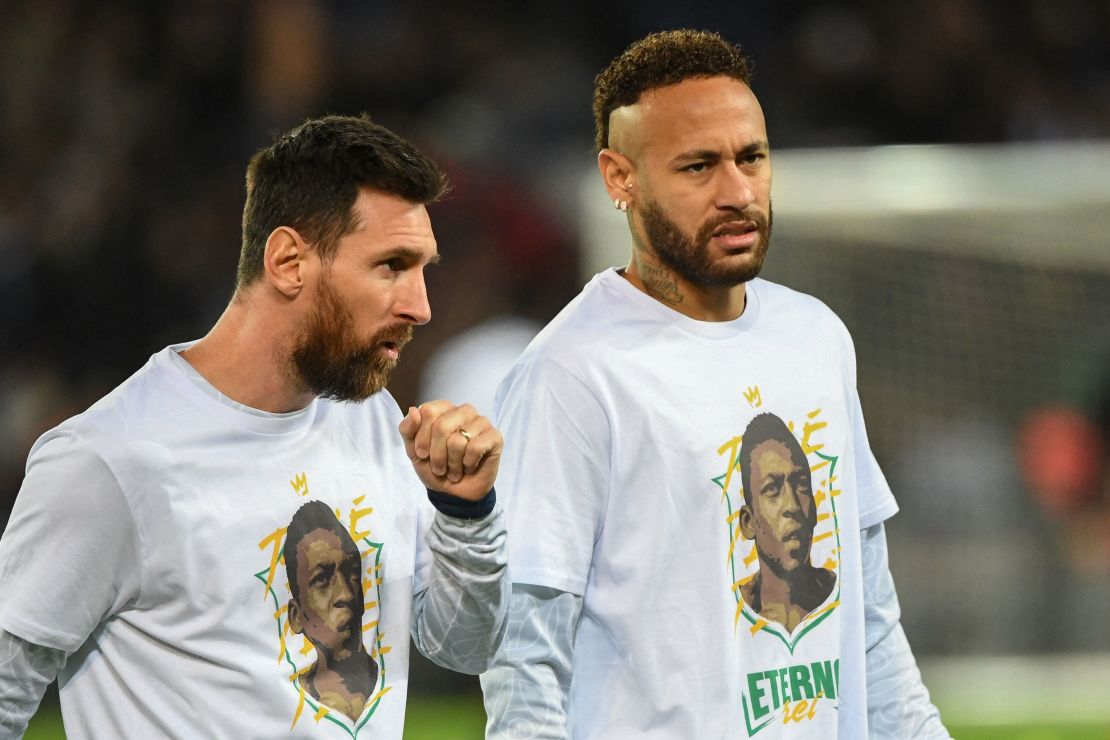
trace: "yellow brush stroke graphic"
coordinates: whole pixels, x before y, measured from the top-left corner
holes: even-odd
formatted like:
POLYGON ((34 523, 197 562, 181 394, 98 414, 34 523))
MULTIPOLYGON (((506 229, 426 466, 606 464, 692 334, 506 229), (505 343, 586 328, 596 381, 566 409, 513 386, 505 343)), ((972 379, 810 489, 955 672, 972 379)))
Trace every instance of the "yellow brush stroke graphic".
MULTIPOLYGON (((827 422, 804 423, 803 427, 803 435, 800 443, 804 452, 807 456, 822 449, 825 445, 821 443, 816 444, 810 441, 813 433, 818 431, 827 427, 827 422)), ((820 413, 820 408, 818 410, 809 415, 812 419, 815 414, 820 413)))
POLYGON ((382 698, 382 697, 392 689, 392 686, 386 686, 377 692, 366 704, 372 705, 382 698))
MULTIPOLYGON (((374 507, 366 507, 364 508, 352 508, 350 512, 349 525, 348 529, 351 536, 356 542, 367 537, 371 534, 371 530, 359 531, 357 524, 359 520, 373 513, 374 507)), ((365 498, 361 496, 355 500, 353 504, 358 505, 365 498)))
POLYGON ((732 591, 735 592, 745 585, 750 582, 754 579, 754 574, 752 574, 736 581, 732 586, 732 591))
POLYGON ((744 558, 743 562, 746 567, 750 567, 758 558, 758 552, 755 547, 752 547, 748 555, 744 558))
POLYGON ((727 496, 733 472, 735 468, 740 444, 741 444, 741 436, 736 436, 719 447, 717 451, 718 455, 723 455, 727 450, 729 453, 729 462, 726 471, 724 484, 722 488, 722 500, 724 500, 727 496))
POLYGON ((298 684, 298 704, 290 728, 291 731, 296 725, 302 713, 305 702, 305 693, 303 688, 299 686, 299 681, 298 684))
POLYGON ((282 557, 282 551, 281 547, 287 528, 280 527, 258 543, 258 548, 264 550, 268 546, 272 546, 273 550, 271 556, 271 560, 265 586, 264 599, 272 587, 277 565, 282 557))
POLYGON ((840 605, 840 600, 836 600, 817 612, 812 613, 806 617, 806 621, 811 621, 824 614, 834 609, 840 605))
POLYGON ((730 544, 727 552, 726 561, 727 562, 731 560, 733 556, 737 542, 744 538, 739 525, 737 525, 732 534, 730 544))

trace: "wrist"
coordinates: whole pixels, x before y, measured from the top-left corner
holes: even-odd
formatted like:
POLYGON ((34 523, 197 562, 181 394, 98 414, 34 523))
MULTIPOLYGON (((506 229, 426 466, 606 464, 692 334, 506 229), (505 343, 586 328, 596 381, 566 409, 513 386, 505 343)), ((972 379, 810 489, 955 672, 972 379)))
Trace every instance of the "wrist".
POLYGON ((465 519, 479 519, 488 516, 494 509, 496 502, 496 495, 495 488, 491 487, 485 496, 476 500, 470 500, 428 488, 427 492, 429 500, 439 512, 454 518, 465 519))

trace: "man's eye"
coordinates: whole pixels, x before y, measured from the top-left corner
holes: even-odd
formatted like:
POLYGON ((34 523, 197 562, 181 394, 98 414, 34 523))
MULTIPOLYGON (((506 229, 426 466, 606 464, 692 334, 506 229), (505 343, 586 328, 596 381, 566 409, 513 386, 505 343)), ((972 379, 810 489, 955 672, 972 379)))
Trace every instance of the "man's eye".
POLYGON ((762 153, 753 153, 742 156, 739 161, 743 164, 755 164, 764 159, 766 155, 762 153))
POLYGON ((402 261, 398 258, 393 258, 381 263, 388 269, 393 272, 397 272, 403 269, 402 261))
POLYGON ((692 164, 683 167, 683 171, 697 173, 703 172, 708 168, 708 164, 704 162, 700 162, 692 164))

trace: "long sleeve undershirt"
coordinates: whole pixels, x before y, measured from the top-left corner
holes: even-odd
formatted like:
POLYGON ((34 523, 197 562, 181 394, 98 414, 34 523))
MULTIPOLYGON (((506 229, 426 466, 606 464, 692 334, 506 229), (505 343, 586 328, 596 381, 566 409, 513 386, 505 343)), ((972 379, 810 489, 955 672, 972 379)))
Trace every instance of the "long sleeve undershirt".
MULTIPOLYGON (((461 672, 476 674, 488 667, 504 632, 507 613, 504 608, 510 589, 506 568, 504 515, 498 507, 491 515, 476 519, 461 519, 437 513, 425 539, 433 553, 432 573, 427 588, 413 595, 412 635, 419 650, 437 664, 461 672)), ((0 629, 0 740, 21 738, 37 709, 46 689, 65 665, 67 653, 61 650, 37 645, 0 629)))
MULTIPOLYGON (((544 587, 514 583, 510 605, 510 624, 493 667, 481 677, 487 715, 487 740, 563 740, 567 738, 566 706, 573 660, 573 646, 582 603, 582 596, 544 587)), ((875 740, 917 739, 938 740, 950 738, 929 698, 900 622, 900 609, 888 563, 887 545, 882 523, 861 531, 862 544, 869 737, 875 740)))

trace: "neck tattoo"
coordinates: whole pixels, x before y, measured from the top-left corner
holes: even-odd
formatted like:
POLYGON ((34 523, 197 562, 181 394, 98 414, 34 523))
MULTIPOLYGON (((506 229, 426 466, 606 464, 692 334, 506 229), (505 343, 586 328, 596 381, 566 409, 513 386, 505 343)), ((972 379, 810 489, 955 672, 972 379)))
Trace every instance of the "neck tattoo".
POLYGON ((647 292, 654 297, 668 304, 675 305, 682 303, 684 298, 679 289, 676 274, 669 270, 639 260, 639 268, 640 278, 647 292))

